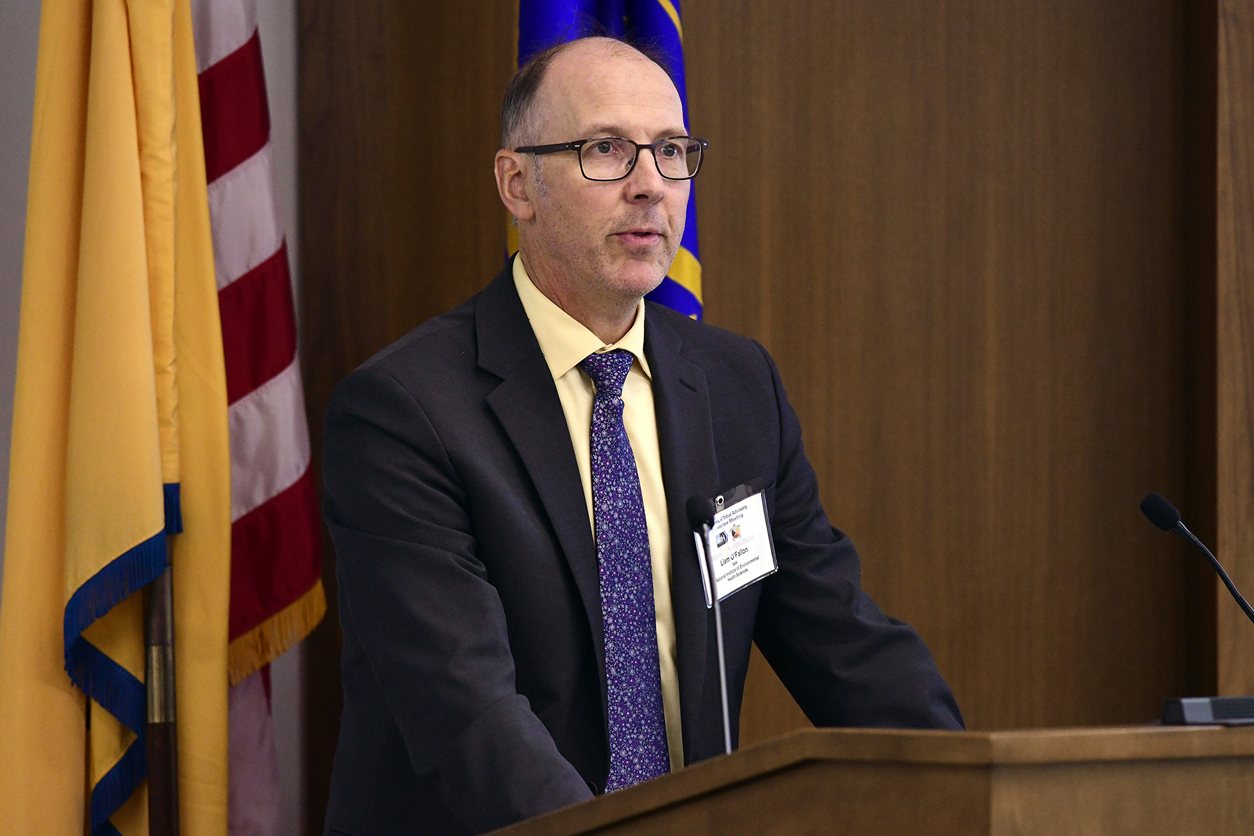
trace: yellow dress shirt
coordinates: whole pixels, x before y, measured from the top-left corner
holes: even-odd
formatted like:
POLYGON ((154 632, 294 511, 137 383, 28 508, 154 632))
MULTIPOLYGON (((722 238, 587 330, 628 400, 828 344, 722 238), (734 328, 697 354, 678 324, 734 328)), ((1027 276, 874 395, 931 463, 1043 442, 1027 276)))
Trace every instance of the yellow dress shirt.
POLYGON ((590 453, 590 433, 594 391, 591 379, 576 365, 591 353, 623 349, 635 356, 623 389, 624 423, 634 456, 640 481, 650 548, 662 693, 666 731, 672 771, 681 769, 683 762, 675 630, 671 596, 671 560, 668 519, 650 371, 643 349, 645 308, 642 300, 631 328, 617 344, 608 345, 541 293, 531 281, 520 256, 513 261, 513 278, 522 304, 553 376, 568 428, 581 480, 590 522, 593 517, 590 453))

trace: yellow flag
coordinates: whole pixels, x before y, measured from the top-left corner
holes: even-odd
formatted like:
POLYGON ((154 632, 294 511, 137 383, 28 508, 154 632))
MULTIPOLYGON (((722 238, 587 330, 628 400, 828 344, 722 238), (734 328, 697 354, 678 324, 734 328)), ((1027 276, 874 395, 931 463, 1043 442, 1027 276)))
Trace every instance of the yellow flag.
POLYGON ((187 0, 76 0, 43 6, 36 89, 0 633, 0 803, 11 832, 72 833, 147 833, 142 588, 173 560, 181 817, 184 834, 226 833, 226 662, 229 595, 230 499, 225 384, 208 215, 190 12, 187 0))

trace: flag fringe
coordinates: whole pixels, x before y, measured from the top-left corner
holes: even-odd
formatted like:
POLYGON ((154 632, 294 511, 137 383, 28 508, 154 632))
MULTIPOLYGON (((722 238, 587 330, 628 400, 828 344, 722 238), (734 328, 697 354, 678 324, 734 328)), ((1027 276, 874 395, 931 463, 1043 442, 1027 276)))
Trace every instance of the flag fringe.
POLYGON ((181 514, 180 483, 176 482, 163 484, 164 511, 165 515, 165 534, 177 534, 183 532, 183 523, 181 514))
POLYGON ((165 532, 161 531, 155 535, 133 547, 103 567, 91 578, 77 589, 66 604, 64 616, 64 643, 68 662, 69 649, 81 633, 92 623, 137 590, 141 589, 162 573, 168 565, 165 532))
MULTIPOLYGON (((145 697, 142 683, 83 638, 81 634, 88 626, 126 598, 152 581, 167 568, 166 533, 162 531, 125 552, 105 566, 75 591, 66 605, 64 615, 64 662, 67 673, 76 686, 134 731, 138 731, 133 724, 136 716, 143 718, 145 697), (137 684, 139 689, 137 708, 134 689, 137 684)), ((143 729, 142 718, 137 725, 143 729)))
POLYGON ((75 591, 66 606, 64 616, 64 667, 74 685, 138 735, 143 736, 146 722, 146 693, 143 683, 83 637, 82 632, 93 622, 130 595, 155 579, 168 565, 165 532, 159 532, 109 563, 75 591))
POLYGON ((293 603, 255 627, 230 642, 228 653, 229 684, 233 687, 250 675, 260 669, 307 636, 322 619, 326 611, 326 599, 322 581, 318 580, 308 591, 293 603))
POLYGON ((92 836, 111 836, 118 832, 108 819, 127 801, 142 781, 146 778, 147 770, 145 737, 141 734, 127 749, 121 758, 100 780, 91 791, 90 810, 92 836))
POLYGON ((144 683, 80 635, 66 655, 66 670, 75 685, 131 731, 142 737, 146 728, 146 689, 144 683))

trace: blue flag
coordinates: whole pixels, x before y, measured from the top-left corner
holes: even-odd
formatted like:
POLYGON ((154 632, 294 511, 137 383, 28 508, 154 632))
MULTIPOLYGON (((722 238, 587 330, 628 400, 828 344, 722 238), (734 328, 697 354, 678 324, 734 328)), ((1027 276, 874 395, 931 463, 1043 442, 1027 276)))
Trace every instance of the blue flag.
MULTIPOLYGON (((684 70, 682 29, 679 0, 519 0, 518 60, 520 66, 537 53, 560 42, 596 34, 623 38, 649 47, 663 59, 680 96, 685 124, 690 124, 684 70)), ((674 262, 666 278, 647 298, 700 320, 703 310, 694 184, 687 207, 685 230, 674 262)))

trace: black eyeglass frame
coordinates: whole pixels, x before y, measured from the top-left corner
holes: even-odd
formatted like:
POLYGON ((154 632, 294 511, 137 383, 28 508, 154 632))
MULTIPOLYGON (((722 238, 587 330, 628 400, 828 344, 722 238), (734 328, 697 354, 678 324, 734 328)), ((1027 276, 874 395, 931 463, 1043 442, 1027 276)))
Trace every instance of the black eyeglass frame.
POLYGON ((615 182, 629 177, 640 158, 640 150, 649 149, 659 174, 662 178, 674 181, 692 180, 699 172, 709 145, 707 140, 690 136, 677 136, 667 137, 650 144, 638 143, 623 137, 604 136, 562 143, 519 147, 513 150, 517 153, 530 153, 536 155, 541 155, 571 151, 575 151, 579 160, 581 175, 590 182, 615 182), (606 140, 617 140, 635 146, 636 152, 626 172, 619 177, 607 179, 590 178, 583 169, 582 149, 585 145, 606 140), (662 172, 656 156, 656 149, 666 143, 681 140, 697 142, 701 150, 696 170, 687 177, 670 177, 662 172))

